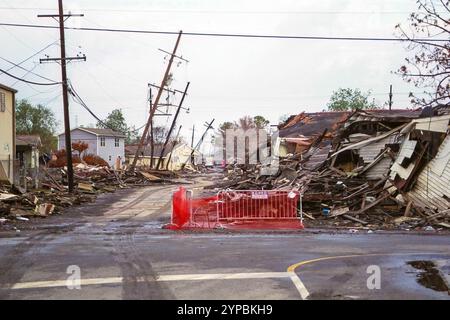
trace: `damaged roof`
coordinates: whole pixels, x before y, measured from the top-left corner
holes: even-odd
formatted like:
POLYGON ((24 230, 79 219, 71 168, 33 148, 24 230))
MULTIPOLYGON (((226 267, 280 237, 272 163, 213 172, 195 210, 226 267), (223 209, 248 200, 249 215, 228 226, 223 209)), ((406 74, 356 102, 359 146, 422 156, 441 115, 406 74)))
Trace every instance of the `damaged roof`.
POLYGON ((345 121, 351 113, 349 112, 319 112, 315 113, 302 113, 296 116, 292 116, 283 124, 279 128, 279 133, 280 137, 296 137, 303 136, 307 137, 316 136, 322 134, 326 129, 331 132, 337 129, 341 122, 345 121))
POLYGON ((320 135, 327 129, 329 133, 334 133, 343 123, 346 128, 351 123, 362 121, 398 122, 403 123, 420 117, 422 113, 422 109, 394 109, 390 110, 386 109, 364 110, 333 112, 324 112, 308 113, 304 112, 297 115, 294 115, 288 118, 285 123, 279 126, 279 133, 281 138, 292 137, 298 137, 303 136, 308 137, 320 135))
POLYGON ((41 139, 39 135, 17 135, 16 138, 16 145, 19 146, 34 146, 38 147, 42 145, 41 139))
POLYGON ((404 122, 408 122, 412 119, 415 119, 420 117, 423 111, 420 107, 419 109, 409 110, 411 109, 394 109, 390 110, 386 109, 362 110, 356 110, 349 116, 348 120, 352 122, 357 121, 387 121, 404 122))

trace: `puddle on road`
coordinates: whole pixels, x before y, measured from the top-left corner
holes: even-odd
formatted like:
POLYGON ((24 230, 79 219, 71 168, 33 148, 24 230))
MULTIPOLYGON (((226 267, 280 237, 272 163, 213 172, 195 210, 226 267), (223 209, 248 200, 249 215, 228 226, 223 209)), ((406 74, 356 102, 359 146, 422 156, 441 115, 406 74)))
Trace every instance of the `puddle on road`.
POLYGON ((421 260, 416 261, 410 261, 406 263, 420 271, 417 275, 417 282, 423 286, 430 289, 441 292, 448 292, 450 296, 450 289, 437 268, 435 263, 433 261, 421 260))

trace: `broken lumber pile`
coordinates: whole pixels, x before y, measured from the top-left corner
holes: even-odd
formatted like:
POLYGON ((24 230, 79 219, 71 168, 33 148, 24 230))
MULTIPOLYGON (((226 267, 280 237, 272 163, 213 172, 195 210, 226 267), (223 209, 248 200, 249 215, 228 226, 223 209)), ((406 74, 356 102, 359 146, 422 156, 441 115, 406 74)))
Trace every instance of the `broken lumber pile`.
POLYGON ((22 188, 9 185, 0 185, 0 219, 1 224, 16 220, 21 221, 26 221, 30 218, 37 217, 43 218, 56 213, 61 213, 62 209, 85 203, 94 201, 99 194, 109 192, 113 192, 119 189, 165 183, 172 183, 178 176, 172 172, 166 171, 153 171, 140 169, 134 172, 119 171, 113 170, 107 167, 91 166, 81 163, 74 166, 74 177, 75 193, 67 193, 67 174, 64 168, 42 168, 43 176, 40 183, 41 188, 28 191, 22 188))
POLYGON ((438 213, 430 210, 426 210, 409 201, 406 205, 388 192, 389 187, 388 178, 383 176, 376 180, 370 180, 327 166, 318 166, 312 170, 307 169, 304 165, 307 161, 303 156, 298 155, 285 158, 280 161, 278 173, 271 175, 261 175, 261 165, 251 166, 231 165, 226 168, 223 179, 215 184, 212 188, 221 189, 246 190, 293 190, 301 192, 304 214, 307 225, 321 227, 332 227, 361 228, 373 230, 389 230, 393 229, 412 230, 425 230, 450 229, 450 210, 438 213))

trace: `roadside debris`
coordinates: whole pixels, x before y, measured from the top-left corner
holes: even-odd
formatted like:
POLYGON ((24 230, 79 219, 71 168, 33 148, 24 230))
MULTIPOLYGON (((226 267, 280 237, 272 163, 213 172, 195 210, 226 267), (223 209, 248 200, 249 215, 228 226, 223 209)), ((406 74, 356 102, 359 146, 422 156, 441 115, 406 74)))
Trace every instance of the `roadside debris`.
POLYGON ((140 169, 132 173, 120 170, 113 170, 107 167, 92 166, 81 163, 74 165, 74 176, 76 188, 75 192, 71 194, 67 192, 66 181, 66 173, 65 168, 42 168, 43 176, 40 183, 41 187, 37 189, 26 190, 22 188, 9 185, 0 185, 0 223, 3 225, 13 221, 27 222, 32 218, 44 218, 53 214, 61 213, 61 209, 88 202, 93 202, 99 194, 110 192, 114 192, 118 189, 164 183, 172 183, 179 175, 168 171, 157 171, 140 169))

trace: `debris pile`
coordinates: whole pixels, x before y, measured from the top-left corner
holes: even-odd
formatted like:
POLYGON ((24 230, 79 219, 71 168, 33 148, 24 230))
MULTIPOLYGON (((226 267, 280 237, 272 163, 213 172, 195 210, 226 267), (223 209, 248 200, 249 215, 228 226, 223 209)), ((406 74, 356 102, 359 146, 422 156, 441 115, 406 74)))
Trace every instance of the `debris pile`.
POLYGON ((133 187, 145 186, 162 183, 172 183, 173 180, 178 177, 175 173, 167 171, 145 171, 141 169, 132 173, 124 171, 113 170, 107 167, 90 166, 85 164, 79 163, 74 166, 74 177, 75 193, 68 193, 66 184, 67 174, 64 168, 41 168, 43 175, 40 184, 42 188, 28 191, 20 187, 5 185, 0 185, 0 223, 4 224, 11 220, 26 221, 30 218, 35 217, 46 217, 56 213, 60 213, 62 209, 68 207, 94 201, 99 194, 116 191, 118 189, 133 187))
POLYGON ((289 118, 286 125, 280 128, 280 150, 286 150, 291 152, 280 153, 280 161, 274 175, 264 175, 263 165, 228 165, 225 171, 225 178, 214 187, 221 189, 252 190, 299 190, 303 196, 303 211, 308 225, 360 228, 372 230, 381 229, 427 230, 450 229, 450 161, 449 108, 435 110, 390 110, 358 111, 340 114, 331 113, 304 115, 289 118))

